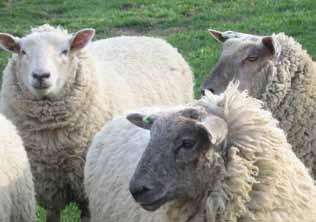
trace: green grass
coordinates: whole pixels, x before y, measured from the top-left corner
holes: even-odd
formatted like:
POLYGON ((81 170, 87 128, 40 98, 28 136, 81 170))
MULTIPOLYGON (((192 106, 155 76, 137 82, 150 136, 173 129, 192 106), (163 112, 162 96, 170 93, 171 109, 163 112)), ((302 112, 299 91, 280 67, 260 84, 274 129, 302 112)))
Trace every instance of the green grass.
MULTIPOLYGON (((209 27, 220 30, 235 30, 266 35, 276 32, 284 32, 292 36, 302 43, 313 58, 316 53, 316 0, 200 0, 136 0, 132 1, 122 0, 0 0, 0 32, 8 32, 20 36, 26 33, 30 27, 46 23, 65 26, 69 30, 74 31, 86 27, 94 27, 97 31, 96 39, 125 34, 138 34, 154 36, 159 36, 166 39, 173 45, 179 49, 191 66, 196 78, 196 96, 200 95, 198 89, 203 78, 210 70, 218 58, 220 50, 220 46, 206 31, 209 27)), ((63 214, 63 221, 72 222, 78 221, 78 210, 74 205, 70 205, 63 214)), ((0 56, 0 69, 2 71, 9 55, 1 51, 0 56)), ((44 221, 44 211, 40 209, 39 214, 40 222, 44 221)))

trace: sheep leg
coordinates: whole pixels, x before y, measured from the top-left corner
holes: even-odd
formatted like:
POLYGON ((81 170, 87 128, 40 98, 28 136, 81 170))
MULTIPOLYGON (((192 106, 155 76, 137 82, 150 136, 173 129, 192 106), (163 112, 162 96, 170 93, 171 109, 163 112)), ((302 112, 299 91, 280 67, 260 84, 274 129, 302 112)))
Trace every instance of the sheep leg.
POLYGON ((61 200, 58 198, 51 200, 48 208, 47 206, 47 222, 59 222, 60 220, 60 215, 62 210, 65 206, 66 204, 64 200, 61 200))
POLYGON ((68 201, 71 202, 76 202, 78 205, 80 209, 81 215, 80 213, 81 222, 89 222, 90 220, 90 214, 88 206, 88 202, 86 198, 85 199, 85 195, 80 195, 84 193, 84 191, 79 191, 75 192, 71 191, 67 193, 71 195, 68 196, 68 201))
POLYGON ((76 192, 70 187, 72 186, 68 186, 67 189, 67 202, 73 202, 77 203, 80 209, 81 213, 80 218, 81 218, 81 222, 89 222, 90 220, 90 212, 88 206, 88 201, 83 194, 82 196, 81 194, 82 194, 85 192, 81 190, 76 192), (75 195, 79 193, 80 195, 78 196, 79 195, 75 195))
POLYGON ((47 220, 45 221, 50 222, 59 222, 60 220, 60 210, 58 210, 48 209, 47 212, 47 220))
POLYGON ((35 176, 36 180, 35 180, 37 195, 38 193, 37 199, 40 205, 44 207, 47 211, 47 222, 59 222, 60 220, 60 215, 61 211, 66 205, 67 204, 66 199, 66 192, 63 181, 60 178, 62 178, 61 176, 57 176, 49 172, 45 171, 42 177, 41 177, 36 174, 35 176), (59 179, 60 180, 55 180, 55 178, 59 178, 59 179))
POLYGON ((87 201, 85 201, 80 203, 79 203, 81 211, 81 222, 89 222, 90 220, 90 212, 89 210, 87 201))
POLYGON ((85 163, 84 159, 85 153, 82 154, 82 158, 77 158, 69 159, 69 161, 70 165, 62 171, 64 171, 65 172, 67 180, 66 188, 67 192, 66 191, 67 197, 67 202, 75 202, 79 206, 81 213, 81 220, 82 222, 86 222, 90 221, 90 214, 88 206, 88 200, 85 194, 83 180, 83 171, 85 163))

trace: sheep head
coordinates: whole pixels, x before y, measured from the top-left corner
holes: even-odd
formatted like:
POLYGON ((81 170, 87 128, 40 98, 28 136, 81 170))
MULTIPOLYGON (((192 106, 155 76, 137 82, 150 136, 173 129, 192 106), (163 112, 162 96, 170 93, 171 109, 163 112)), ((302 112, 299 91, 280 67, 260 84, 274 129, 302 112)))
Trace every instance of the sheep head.
POLYGON ((74 81, 76 69, 78 65, 76 59, 75 59, 80 51, 90 42, 94 35, 94 29, 83 29, 74 34, 69 34, 61 28, 54 28, 48 25, 44 25, 32 29, 32 32, 24 37, 18 38, 6 33, 0 33, 0 47, 9 52, 15 54, 16 68, 16 77, 24 89, 31 93, 34 97, 39 98, 54 96, 58 96, 63 89, 67 81, 74 81))
POLYGON ((214 184, 218 176, 215 172, 218 168, 213 157, 225 139, 227 134, 227 126, 225 121, 221 118, 212 114, 207 114, 202 108, 188 108, 173 112, 157 114, 150 116, 145 116, 141 114, 131 114, 127 117, 129 121, 136 125, 145 129, 149 129, 151 134, 151 139, 144 153, 130 182, 130 191, 136 201, 145 209, 150 211, 154 211, 167 202, 180 200, 183 201, 195 201, 199 202, 205 196, 208 188, 214 184))
POLYGON ((231 31, 221 32, 213 30, 208 30, 214 38, 223 44, 222 52, 219 61, 211 72, 204 81, 201 88, 201 92, 207 89, 217 94, 222 93, 231 80, 237 80, 240 82, 239 87, 240 90, 248 90, 250 95, 259 98, 268 83, 269 76, 273 72, 269 69, 272 68, 271 64, 276 61, 280 53, 281 48, 277 38, 274 35, 265 37, 236 32, 231 31))

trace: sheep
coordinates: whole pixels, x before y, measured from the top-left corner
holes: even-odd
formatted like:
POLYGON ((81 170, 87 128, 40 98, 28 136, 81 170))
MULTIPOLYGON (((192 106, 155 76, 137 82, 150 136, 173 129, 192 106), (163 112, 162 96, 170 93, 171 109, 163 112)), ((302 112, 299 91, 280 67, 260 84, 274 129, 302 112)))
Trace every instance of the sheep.
MULTIPOLYGON (((127 120, 125 116, 120 116, 109 122, 96 134, 88 150, 84 172, 84 179, 85 191, 89 200, 89 207, 91 214, 91 222, 99 222, 103 221, 112 222, 123 221, 138 222, 154 222, 159 220, 160 214, 156 212, 149 216, 144 216, 144 211, 136 205, 128 191, 128 182, 132 175, 143 151, 149 140, 149 131, 140 128, 133 125, 127 120)), ((143 114, 154 109, 152 107, 147 109, 142 109, 143 114)))
POLYGON ((24 141, 31 163, 32 172, 35 179, 35 188, 40 205, 47 209, 48 222, 57 222, 62 208, 71 201, 78 203, 81 210, 81 217, 86 220, 89 216, 87 200, 84 194, 83 177, 83 171, 87 149, 95 133, 101 129, 104 123, 121 113, 140 106, 176 104, 191 101, 193 97, 193 78, 190 68, 178 51, 163 40, 149 37, 117 37, 91 42, 95 32, 93 29, 83 29, 74 34, 68 34, 67 30, 60 27, 53 27, 47 24, 32 29, 31 33, 22 38, 15 37, 9 34, 0 34, 0 47, 14 54, 4 71, 0 103, 0 112, 7 116, 17 127, 24 141))
POLYGON ((0 222, 36 222, 35 214, 36 208, 34 186, 29 161, 21 138, 18 134, 17 130, 13 124, 6 118, 0 114, 0 187, 0 222))
POLYGON ((313 181, 306 168, 293 152, 283 130, 278 127, 278 122, 269 111, 264 110, 260 101, 238 90, 238 84, 230 84, 221 96, 208 93, 198 102, 174 109, 140 112, 128 114, 127 119, 118 118, 105 125, 103 129, 96 135, 88 152, 85 170, 85 188, 89 199, 92 218, 92 222, 111 221, 130 222, 167 222, 238 222, 268 222, 272 221, 285 222, 314 222, 316 218, 316 190, 313 181), (144 209, 137 208, 135 201, 144 209), (134 175, 130 174, 135 170, 134 175))
POLYGON ((202 85, 202 90, 208 89, 216 93, 221 93, 231 80, 235 79, 240 81, 240 90, 248 89, 250 95, 264 101, 265 107, 273 113, 273 116, 279 120, 281 128, 287 133, 288 140, 296 154, 310 170, 312 176, 316 177, 316 159, 315 155, 316 151, 316 121, 314 117, 316 113, 316 72, 315 65, 311 58, 298 42, 282 33, 262 37, 253 35, 235 32, 222 32, 210 30, 212 34, 215 38, 223 43, 223 47, 222 54, 218 62, 210 73, 205 79, 202 85))

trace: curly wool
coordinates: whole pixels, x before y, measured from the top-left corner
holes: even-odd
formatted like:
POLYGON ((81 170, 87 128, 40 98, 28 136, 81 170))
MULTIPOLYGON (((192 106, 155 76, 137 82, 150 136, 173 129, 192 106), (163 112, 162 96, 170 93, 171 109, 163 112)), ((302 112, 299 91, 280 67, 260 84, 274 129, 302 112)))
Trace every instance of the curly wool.
POLYGON ((247 96, 245 92, 240 93, 237 89, 237 85, 230 85, 223 95, 219 96, 207 95, 204 99, 203 105, 210 111, 215 113, 225 119, 228 125, 229 131, 227 138, 227 143, 228 151, 226 163, 226 175, 221 186, 224 194, 222 194, 222 202, 226 202, 225 210, 221 213, 215 221, 238 222, 243 222, 258 221, 263 222, 274 221, 283 222, 316 221, 316 211, 314 208, 316 201, 316 191, 313 180, 303 164, 292 151, 284 133, 278 126, 278 122, 272 117, 271 113, 262 109, 262 104, 257 100, 247 96))
POLYGON ((316 103, 316 70, 315 65, 310 57, 305 50, 303 50, 301 45, 292 38, 281 33, 274 36, 282 46, 281 55, 275 60, 262 69, 262 75, 268 75, 268 82, 264 93, 258 98, 263 100, 268 108, 272 111, 274 117, 280 121, 280 127, 286 131, 288 140, 296 154, 311 171, 314 178, 316 174, 316 133, 315 129, 316 125, 314 118, 316 111, 315 107, 316 103))
POLYGON ((35 216, 36 208, 34 187, 32 177, 30 166, 23 144, 22 140, 19 136, 16 129, 11 122, 8 121, 4 116, 0 114, 0 126, 1 124, 0 133, 0 222, 35 222, 35 216))
POLYGON ((61 26, 54 27, 49 25, 50 24, 46 24, 36 27, 32 27, 31 30, 30 34, 31 33, 43 33, 52 32, 57 33, 68 34, 68 31, 61 26))
MULTIPOLYGON (((245 92, 239 92, 236 85, 230 85, 223 95, 216 96, 209 93, 193 106, 202 108, 224 119, 228 126, 228 134, 225 144, 215 152, 209 152, 202 159, 205 165, 211 169, 213 177, 209 180, 217 180, 209 190, 201 191, 205 196, 200 206, 188 202, 174 201, 165 205, 153 213, 146 212, 135 203, 128 191, 129 181, 144 150, 149 140, 149 131, 137 127, 128 122, 125 118, 117 118, 106 125, 95 137, 87 156, 87 163, 85 169, 85 184, 86 192, 89 198, 92 215, 92 222, 111 221, 144 221, 158 222, 162 221, 183 222, 248 222, 252 221, 265 222, 275 221, 282 222, 297 222, 301 221, 312 222, 316 221, 316 211, 314 207, 316 203, 316 191, 313 180, 305 167, 292 151, 284 133, 278 126, 278 122, 273 118, 270 112, 263 110, 261 102, 248 96, 245 92)), ((145 113, 157 112, 149 109, 145 113)))
MULTIPOLYGON (((105 40, 100 40, 92 43, 84 50, 72 57, 72 71, 76 77, 73 81, 68 81, 60 94, 54 98, 38 100, 34 98, 22 83, 16 78, 19 65, 18 56, 13 56, 9 62, 4 72, 1 96, 1 112, 14 122, 23 138, 31 163, 37 193, 37 197, 41 204, 51 212, 58 212, 70 201, 75 201, 86 206, 86 200, 83 187, 83 171, 87 149, 95 133, 108 121, 118 114, 136 107, 155 104, 176 104, 191 101, 193 97, 193 79, 191 70, 177 50, 162 40, 148 37, 118 37, 105 40)), ((53 32, 54 28, 46 26, 34 29, 32 33, 39 32, 53 32)), ((61 34, 67 31, 57 28, 56 33, 61 34)))

